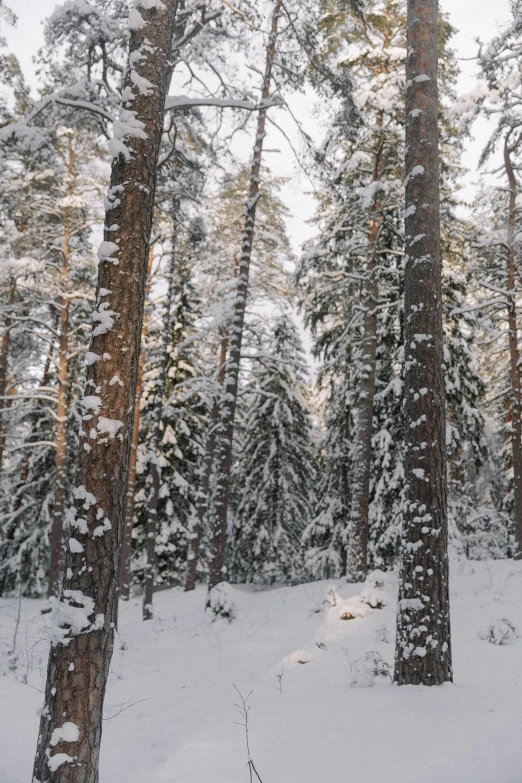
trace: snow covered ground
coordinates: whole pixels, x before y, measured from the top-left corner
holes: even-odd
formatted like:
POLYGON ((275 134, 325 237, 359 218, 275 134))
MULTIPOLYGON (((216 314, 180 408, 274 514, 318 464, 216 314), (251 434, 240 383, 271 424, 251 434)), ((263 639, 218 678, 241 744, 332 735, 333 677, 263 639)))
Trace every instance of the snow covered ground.
MULTIPOLYGON (((204 589, 188 595, 176 589, 155 595, 156 619, 143 624, 140 604, 135 600, 121 610, 121 628, 113 660, 106 701, 100 783, 248 783, 247 752, 235 685, 245 697, 250 693, 250 751, 263 783, 518 783, 522 778, 522 641, 496 620, 503 617, 522 629, 522 563, 499 561, 486 563, 454 563, 452 569, 452 617, 455 684, 437 688, 393 687, 386 676, 374 678, 368 671, 371 660, 393 664, 394 603, 356 619, 340 620, 339 595, 327 600, 329 584, 324 582, 258 592, 233 588, 238 617, 230 625, 222 619, 210 625, 203 619, 204 589), (505 632, 512 640, 500 645, 481 638, 492 622, 497 642, 505 632)), ((41 601, 22 601, 15 656, 11 655, 18 605, 15 599, 1 599, 0 608, 0 724, 0 783, 29 783, 46 662, 45 620, 40 614, 41 601)), ((362 585, 336 584, 343 600, 360 594, 362 585)))

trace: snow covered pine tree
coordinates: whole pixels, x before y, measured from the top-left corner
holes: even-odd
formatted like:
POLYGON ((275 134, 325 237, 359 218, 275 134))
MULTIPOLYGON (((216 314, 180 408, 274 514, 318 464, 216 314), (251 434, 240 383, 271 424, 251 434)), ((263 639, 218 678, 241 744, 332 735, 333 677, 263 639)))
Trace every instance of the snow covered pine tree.
POLYGON ((438 128, 437 46, 438 42, 438 0, 408 0, 407 39, 406 214, 405 305, 405 410, 406 418, 404 522, 394 678, 398 684, 440 684, 452 679, 448 582, 445 418, 441 276, 438 128))
POLYGON ((97 783, 104 695, 112 653, 114 632, 112 621, 119 571, 135 393, 157 163, 163 127, 163 115, 170 68, 170 57, 177 4, 176 0, 134 0, 129 13, 130 40, 128 60, 119 121, 115 123, 110 149, 114 159, 106 206, 105 237, 98 252, 100 262, 84 406, 85 411, 80 466, 75 494, 76 507, 71 519, 62 590, 53 610, 53 636, 33 776, 33 783, 97 783))

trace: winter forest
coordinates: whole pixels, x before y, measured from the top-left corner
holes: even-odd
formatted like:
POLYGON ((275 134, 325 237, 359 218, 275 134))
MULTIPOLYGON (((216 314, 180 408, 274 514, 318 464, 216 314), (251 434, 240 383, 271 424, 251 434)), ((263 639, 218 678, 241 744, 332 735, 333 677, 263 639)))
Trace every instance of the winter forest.
POLYGON ((0 0, 0 783, 443 783, 521 783, 522 655, 522 2, 410 0, 0 0), (470 24, 465 53, 454 20, 454 12, 470 24))

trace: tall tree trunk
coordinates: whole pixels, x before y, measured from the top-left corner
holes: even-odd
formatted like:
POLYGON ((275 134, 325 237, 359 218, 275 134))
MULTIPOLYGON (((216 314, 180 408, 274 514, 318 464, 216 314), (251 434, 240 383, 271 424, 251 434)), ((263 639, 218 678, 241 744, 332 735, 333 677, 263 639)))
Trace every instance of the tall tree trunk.
POLYGON ((438 0, 408 0, 406 116, 406 247, 405 270, 405 492, 402 552, 395 665, 395 681, 399 684, 436 685, 452 679, 448 572, 445 428, 445 411, 441 277, 437 62, 438 0))
POLYGON ((99 251, 100 260, 90 355, 86 386, 84 426, 76 491, 76 513, 71 522, 61 593, 53 611, 53 636, 33 776, 40 783, 97 783, 104 697, 114 639, 112 620, 119 573, 124 514, 147 269, 147 259, 155 194, 155 175, 162 132, 176 5, 175 0, 165 0, 161 3, 142 3, 134 9, 121 119, 111 146, 115 158, 106 205, 105 240, 99 251))
MULTIPOLYGON (((217 430, 219 419, 219 411, 218 400, 214 399, 211 411, 208 431, 205 446, 205 452, 196 502, 196 509, 194 525, 191 530, 190 547, 188 558, 185 591, 190 591, 195 589, 202 531, 209 504, 210 488, 210 482, 214 460, 217 430)), ((218 387, 221 391, 225 380, 226 360, 228 348, 228 337, 223 336, 221 342, 218 375, 218 387)))
POLYGON ((51 538, 51 555, 48 590, 48 597, 58 596, 62 548, 63 526, 66 485, 67 414, 68 376, 69 311, 68 285, 70 252, 69 244, 70 240, 68 227, 66 224, 62 253, 61 281, 62 293, 60 304, 60 330, 58 368, 58 385, 56 429, 55 484, 53 515, 51 538))
POLYGON ((352 478, 352 496, 350 518, 350 537, 348 547, 348 577, 352 582, 364 581, 367 570, 368 526, 371 468, 373 411, 375 388, 377 339, 377 313, 376 309, 378 290, 375 272, 377 239, 379 232, 379 222, 373 219, 370 231, 370 257, 366 268, 367 278, 364 305, 365 311, 361 361, 362 363, 355 417, 354 459, 352 478))
POLYGON ((225 394, 220 413, 220 424, 213 526, 213 549, 209 580, 210 590, 224 579, 227 520, 230 491, 230 480, 232 461, 235 416, 237 401, 239 371, 243 334, 255 224, 257 203, 260 193, 260 177, 263 146, 265 136, 267 109, 266 104, 270 95, 273 65, 275 60, 279 18, 282 7, 282 0, 275 0, 271 23, 271 31, 268 43, 264 78, 261 101, 263 108, 259 111, 250 180, 249 196, 246 205, 246 212, 236 296, 232 325, 230 331, 230 351, 225 384, 225 394))
MULTIPOLYGON (((129 460, 129 470, 125 511, 120 580, 119 595, 122 600, 128 600, 130 596, 130 572, 132 549, 132 533, 134 522, 135 494, 137 459, 137 451, 139 443, 140 413, 140 406, 142 391, 142 385, 144 365, 144 354, 143 346, 140 354, 139 366, 137 379, 131 445, 131 450, 129 460)), ((148 300, 150 289, 150 279, 152 267, 153 254, 152 247, 149 252, 147 279, 145 298, 146 303, 148 300)), ((147 330, 147 312, 145 308, 142 328, 141 345, 145 342, 147 330)), ((117 627, 118 604, 116 603, 114 622, 117 627)))
MULTIPOLYGON (((0 470, 1 470, 6 439, 6 430, 5 415, 6 411, 10 406, 10 400, 6 399, 6 395, 8 380, 8 369, 10 345, 10 331, 12 324, 12 320, 8 314, 4 321, 4 331, 0 345, 0 408, 4 409, 0 416, 0 470)), ((14 304, 16 292, 16 281, 12 279, 9 287, 8 306, 12 306, 14 304)))
POLYGON ((156 385, 152 415, 152 430, 149 451, 149 459, 151 483, 151 491, 148 503, 148 512, 146 550, 146 562, 144 572, 143 620, 153 619, 153 591, 156 572, 156 541, 158 522, 158 510, 161 474, 158 462, 163 407, 165 391, 169 348, 171 337, 171 315, 177 259, 178 228, 180 204, 179 196, 175 196, 172 205, 172 219, 173 223, 171 245, 171 254, 167 277, 167 293, 163 326, 162 344, 160 358, 160 371, 156 385))
POLYGON ((511 433, 512 463, 514 478, 515 545, 515 559, 522 559, 522 431, 521 408, 521 380, 519 363, 520 357, 518 346, 518 330, 516 308, 517 274, 515 254, 516 212, 517 185, 512 163, 511 156, 516 147, 510 147, 506 139, 504 150, 504 161, 509 183, 509 202, 507 236, 507 288, 510 293, 508 308, 511 395, 511 433))
MULTIPOLYGON (((378 248, 381 227, 380 204, 377 200, 373 206, 373 214, 369 228, 368 251, 364 305, 365 313, 361 361, 362 363, 355 417, 354 459, 352 481, 352 497, 350 519, 350 535, 347 562, 349 579, 353 581, 365 581, 367 570, 367 557, 369 530, 369 507, 372 449, 372 434, 376 371, 377 333, 377 310, 378 286, 376 274, 378 248)), ((373 183, 379 181, 383 146, 380 142, 374 161, 373 183)))

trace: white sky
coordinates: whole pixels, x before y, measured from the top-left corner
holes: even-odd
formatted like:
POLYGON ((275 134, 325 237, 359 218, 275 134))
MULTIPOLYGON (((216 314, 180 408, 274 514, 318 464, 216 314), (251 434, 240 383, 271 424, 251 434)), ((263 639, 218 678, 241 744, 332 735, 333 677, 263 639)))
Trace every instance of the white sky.
MULTIPOLYGON (((475 41, 477 37, 487 42, 510 19, 509 0, 441 0, 441 7, 450 14, 451 23, 459 31, 453 42, 462 69, 459 90, 464 93, 474 87, 475 63, 465 58, 474 58, 477 48, 475 41)), ((8 4, 18 16, 18 26, 14 29, 3 26, 2 33, 8 40, 9 47, 18 57, 29 83, 33 86, 37 86, 35 67, 32 59, 43 42, 42 22, 52 11, 57 4, 56 0, 8 0, 8 4)), ((283 151, 278 155, 270 154, 268 162, 277 173, 292 177, 290 184, 285 188, 284 197, 293 215, 289 223, 289 230, 296 251, 312 231, 306 222, 314 212, 314 199, 305 193, 309 186, 305 177, 297 173, 292 154, 282 139, 269 139, 266 146, 279 148, 283 151)), ((477 177, 477 161, 488 132, 486 121, 482 121, 475 126, 473 141, 468 141, 463 162, 469 173, 462 185, 467 196, 472 194, 473 184, 477 177)), ((305 98, 300 97, 293 108, 301 120, 310 120, 310 107, 305 98)), ((246 137, 241 143, 247 157, 249 146, 246 137)), ((291 124, 285 123, 285 128, 291 132, 291 124)))

